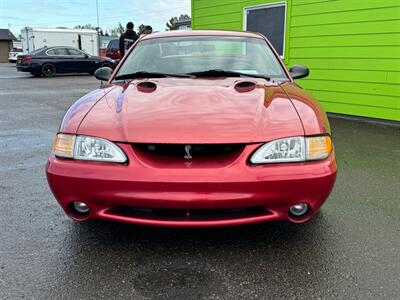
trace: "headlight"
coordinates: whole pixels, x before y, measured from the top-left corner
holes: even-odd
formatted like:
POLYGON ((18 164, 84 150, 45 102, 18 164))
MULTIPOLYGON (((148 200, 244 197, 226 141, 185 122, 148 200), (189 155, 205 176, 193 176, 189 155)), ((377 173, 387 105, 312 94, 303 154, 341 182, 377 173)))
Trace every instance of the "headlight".
POLYGON ((283 139, 275 140, 265 144, 258 149, 251 158, 250 161, 255 164, 265 163, 288 162, 305 161, 305 142, 304 137, 293 137, 283 139))
POLYGON ((332 144, 330 136, 318 136, 316 137, 291 137, 272 141, 261 146, 253 155, 250 159, 251 163, 256 164, 288 162, 298 162, 310 160, 318 160, 327 158, 332 150, 332 144))
POLYGON ((124 153, 118 146, 111 142, 100 138, 82 136, 78 136, 66 134, 58 134, 56 137, 53 148, 54 154, 59 157, 70 158, 81 160, 87 160, 109 162, 118 162, 120 163, 128 161, 124 153))

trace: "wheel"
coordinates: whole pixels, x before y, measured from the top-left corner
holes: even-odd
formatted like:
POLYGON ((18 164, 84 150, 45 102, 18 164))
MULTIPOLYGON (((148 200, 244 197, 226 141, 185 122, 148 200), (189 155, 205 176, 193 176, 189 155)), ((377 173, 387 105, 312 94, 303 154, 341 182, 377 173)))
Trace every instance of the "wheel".
POLYGON ((50 63, 45 63, 42 67, 42 74, 46 77, 54 77, 56 73, 56 69, 54 65, 50 63))
POLYGON ((105 62, 101 64, 101 67, 108 67, 112 68, 112 64, 108 62, 105 62))

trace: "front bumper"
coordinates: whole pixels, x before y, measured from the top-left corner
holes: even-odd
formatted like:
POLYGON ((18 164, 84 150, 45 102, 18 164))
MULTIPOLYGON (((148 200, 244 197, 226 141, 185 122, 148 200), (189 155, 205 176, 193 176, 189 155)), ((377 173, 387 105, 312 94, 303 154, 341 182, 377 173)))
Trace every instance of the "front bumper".
POLYGON ((251 166, 246 163, 248 158, 260 144, 248 145, 236 160, 225 166, 208 168, 182 163, 182 167, 167 168, 161 165, 158 169, 139 160, 130 146, 125 144, 119 144, 131 161, 127 165, 59 159, 51 155, 46 168, 47 179, 53 193, 64 210, 72 219, 81 220, 95 218, 146 225, 182 227, 198 227, 235 225, 277 220, 287 220, 300 223, 309 220, 318 210, 325 201, 333 188, 336 176, 336 164, 333 152, 326 160, 316 162, 275 164, 251 166), (312 208, 305 217, 298 219, 291 217, 288 210, 291 205, 304 201, 312 208), (70 207, 73 201, 85 202, 90 209, 90 213, 84 217, 74 214, 70 207), (147 213, 128 213, 130 208, 145 209, 147 213), (230 212, 244 208, 246 212, 237 214, 230 212), (151 214, 149 211, 165 212, 160 215, 151 214), (176 216, 169 215, 168 211, 179 212, 176 216), (219 213, 208 217, 207 211, 219 213))

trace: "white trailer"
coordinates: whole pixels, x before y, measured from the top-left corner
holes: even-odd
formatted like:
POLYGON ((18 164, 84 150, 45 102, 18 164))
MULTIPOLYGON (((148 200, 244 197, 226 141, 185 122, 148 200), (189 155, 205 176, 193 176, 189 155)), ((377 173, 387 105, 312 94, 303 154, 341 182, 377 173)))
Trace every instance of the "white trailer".
POLYGON ((26 54, 40 48, 47 46, 47 47, 58 46, 71 46, 84 51, 92 55, 98 55, 98 36, 96 30, 80 29, 61 29, 57 28, 53 29, 36 28, 26 27, 21 30, 21 38, 23 49, 23 53, 26 54))

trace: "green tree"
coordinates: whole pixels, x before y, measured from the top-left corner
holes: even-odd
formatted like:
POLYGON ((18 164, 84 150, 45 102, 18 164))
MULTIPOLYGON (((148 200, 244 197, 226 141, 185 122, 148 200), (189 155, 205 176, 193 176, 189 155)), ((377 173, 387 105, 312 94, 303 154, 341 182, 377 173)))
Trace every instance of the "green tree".
POLYGON ((177 17, 173 17, 171 18, 170 18, 168 22, 166 24, 166 31, 177 30, 176 22, 178 19, 177 17))
POLYGON ((125 28, 121 23, 120 21, 117 26, 113 28, 110 29, 110 35, 113 36, 118 36, 125 32, 125 28))
POLYGON ((91 24, 88 24, 84 25, 78 25, 73 28, 76 29, 87 29, 94 30, 98 31, 98 32, 100 36, 104 36, 104 34, 102 28, 97 27, 91 24))
POLYGON ((88 24, 84 25, 78 25, 73 28, 76 29, 89 29, 96 30, 97 26, 96 28, 95 26, 91 24, 88 24))
POLYGON ((137 30, 137 34, 139 35, 143 34, 145 29, 145 25, 143 24, 139 25, 139 26, 137 30))
POLYGON ((173 17, 169 19, 169 20, 166 24, 166 31, 175 30, 177 30, 176 22, 179 20, 180 21, 187 20, 191 18, 186 14, 182 14, 178 17, 173 17))

